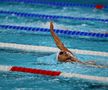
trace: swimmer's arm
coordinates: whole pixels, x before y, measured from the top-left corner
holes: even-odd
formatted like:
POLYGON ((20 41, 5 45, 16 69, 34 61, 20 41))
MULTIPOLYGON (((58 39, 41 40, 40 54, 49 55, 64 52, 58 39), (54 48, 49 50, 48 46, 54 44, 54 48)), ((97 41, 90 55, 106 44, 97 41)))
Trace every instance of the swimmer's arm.
POLYGON ((67 49, 61 41, 59 37, 54 33, 54 27, 52 22, 50 22, 50 31, 52 35, 57 46, 60 50, 64 50, 69 52, 72 53, 72 52, 67 49))
POLYGON ((81 62, 81 64, 83 64, 87 66, 98 68, 108 68, 108 66, 100 65, 96 65, 96 62, 92 61, 87 61, 89 62, 81 62))

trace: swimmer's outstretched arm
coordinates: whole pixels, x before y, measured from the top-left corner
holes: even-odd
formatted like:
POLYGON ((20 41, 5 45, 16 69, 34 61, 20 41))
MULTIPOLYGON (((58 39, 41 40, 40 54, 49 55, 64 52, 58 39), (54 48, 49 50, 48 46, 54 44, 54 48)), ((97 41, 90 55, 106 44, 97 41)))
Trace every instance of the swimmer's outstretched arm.
POLYGON ((98 65, 87 62, 85 62, 81 63, 87 66, 98 68, 108 68, 108 66, 102 65, 98 65))
POLYGON ((62 50, 70 52, 72 55, 72 52, 67 49, 61 41, 59 37, 54 33, 54 27, 53 22, 50 22, 50 31, 52 35, 57 46, 60 50, 62 50))

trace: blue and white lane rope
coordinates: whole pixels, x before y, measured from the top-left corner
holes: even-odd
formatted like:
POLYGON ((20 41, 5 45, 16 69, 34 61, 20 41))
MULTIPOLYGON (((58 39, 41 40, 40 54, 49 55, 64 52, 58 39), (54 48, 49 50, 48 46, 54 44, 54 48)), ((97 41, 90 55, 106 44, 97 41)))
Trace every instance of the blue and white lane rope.
MULTIPOLYGON (((49 5, 53 6, 51 5, 55 6, 68 7, 82 7, 91 8, 95 8, 97 6, 93 4, 81 4, 68 2, 54 2, 47 0, 0 0, 0 2, 21 2, 31 4, 38 4, 49 5)), ((104 6, 104 8, 108 8, 108 6, 104 6)))
MULTIPOLYGON (((64 30, 54 29, 55 33, 63 35, 72 36, 83 36, 88 37, 101 38, 108 38, 108 34, 100 33, 88 32, 78 31, 64 30)), ((26 31, 39 32, 49 32, 51 31, 47 28, 36 28, 32 27, 20 26, 6 25, 0 25, 0 28, 5 29, 17 30, 21 30, 22 32, 22 30, 26 31)))
POLYGON ((51 15, 38 14, 26 13, 20 12, 10 11, 6 11, 0 10, 0 14, 11 15, 23 17, 27 17, 36 18, 36 17, 44 19, 66 19, 75 20, 88 21, 95 21, 104 22, 108 22, 108 19, 104 19, 90 18, 79 17, 65 16, 51 15))
POLYGON ((108 83, 108 77, 97 76, 87 75, 82 74, 70 73, 58 71, 46 70, 34 68, 30 68, 17 66, 10 66, 4 65, 0 65, 0 71, 7 72, 21 72, 25 73, 40 74, 41 75, 54 76, 52 77, 56 76, 57 78, 57 76, 61 77, 72 78, 77 78, 82 79, 91 80, 104 83, 108 83))
MULTIPOLYGON (((42 46, 29 45, 25 44, 27 45, 23 44, 10 43, 6 43, 0 42, 0 48, 11 49, 24 51, 29 52, 36 52, 40 53, 38 52, 43 53, 55 53, 59 52, 59 49, 54 47, 42 46)), ((89 50, 85 50, 73 49, 68 49, 72 52, 78 54, 90 55, 97 56, 101 56, 108 57, 108 52, 93 51, 89 50)))

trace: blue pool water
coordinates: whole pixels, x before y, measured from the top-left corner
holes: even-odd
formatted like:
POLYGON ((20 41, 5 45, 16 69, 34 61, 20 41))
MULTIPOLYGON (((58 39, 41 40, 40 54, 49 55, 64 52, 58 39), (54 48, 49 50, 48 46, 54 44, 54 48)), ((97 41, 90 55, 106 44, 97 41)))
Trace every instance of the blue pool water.
MULTIPOLYGON (((74 78, 53 77, 23 73, 19 73, 15 72, 16 73, 8 72, 0 72, 0 90, 61 90, 107 90, 108 88, 108 84, 99 82, 85 80, 74 78)), ((0 65, 12 65, 19 66, 49 70, 59 71, 66 72, 77 73, 89 75, 98 76, 108 77, 108 70, 107 68, 103 69, 84 66, 85 65, 66 63, 58 63, 55 58, 56 57, 56 53, 47 54, 45 53, 31 53, 23 51, 9 50, 1 48, 0 51, 0 65), (43 63, 44 64, 39 64, 39 63, 43 63)), ((107 11, 103 10, 98 10, 91 8, 66 7, 61 7, 42 5, 35 5, 20 3, 0 3, 0 10, 14 11, 31 13, 35 13, 53 15, 71 16, 95 18, 107 19, 108 15, 107 11)), ((13 43, 22 44, 26 44, 40 46, 45 46, 56 47, 56 46, 50 34, 44 34, 31 32, 10 30, 0 29, 0 42, 13 43)), ((99 32, 103 33, 108 32, 108 23, 105 23, 93 21, 84 21, 59 19, 55 19, 54 22, 55 28, 58 29, 84 31, 95 32, 99 32)), ((102 40, 86 38, 68 37, 64 36, 60 36, 61 39, 66 46, 66 47, 75 49, 88 50, 92 50, 99 51, 108 52, 108 41, 106 40, 102 40)), ((13 15, 9 16, 10 15, 4 15, 0 14, 0 24, 5 25, 14 25, 27 26, 36 27, 49 28, 49 20, 37 18, 33 18, 17 17, 13 15)), ((83 55, 75 54, 78 59, 82 61, 86 61, 93 60, 100 64, 104 65, 108 65, 108 57, 98 56, 87 55, 83 55)))

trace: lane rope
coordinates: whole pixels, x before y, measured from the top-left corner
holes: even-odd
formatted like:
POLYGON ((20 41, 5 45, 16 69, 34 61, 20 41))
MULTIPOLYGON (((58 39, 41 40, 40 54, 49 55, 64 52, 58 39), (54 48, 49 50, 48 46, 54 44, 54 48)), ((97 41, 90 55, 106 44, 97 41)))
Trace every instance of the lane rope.
POLYGON ((14 66, 10 66, 0 65, 0 71, 4 71, 7 72, 5 71, 18 72, 22 72, 27 73, 38 74, 52 76, 58 76, 70 78, 78 78, 83 79, 92 80, 100 82, 106 82, 104 83, 108 82, 108 77, 93 76, 89 75, 77 74, 73 73, 69 73, 58 71, 45 70, 39 69, 28 68, 24 67, 14 66))
MULTIPOLYGON (((14 49, 21 50, 29 52, 37 52, 50 53, 55 53, 59 51, 59 49, 57 48, 44 46, 40 46, 28 45, 21 44, 11 43, 4 43, 0 42, 0 48, 4 48, 7 49, 5 48, 10 49, 14 49)), ((79 54, 92 55, 100 56, 104 56, 108 57, 108 52, 102 52, 96 51, 84 50, 72 49, 68 49, 74 53, 79 54)))
POLYGON ((81 4, 68 2, 58 2, 54 1, 54 2, 47 0, 0 0, 0 2, 17 2, 22 3, 20 2, 31 4, 37 4, 48 5, 53 6, 51 5, 55 6, 68 7, 80 7, 93 8, 101 9, 106 8, 108 8, 108 6, 100 5, 96 4, 98 5, 92 4, 81 4), (100 7, 101 7, 102 8, 100 8, 100 7))
MULTIPOLYGON (((72 36, 83 36, 87 37, 100 38, 108 38, 108 34, 106 33, 100 33, 88 32, 78 31, 64 30, 55 29, 55 31, 54 29, 55 33, 63 35, 72 36)), ((0 28, 4 29, 8 29, 9 31, 9 29, 14 30, 20 30, 23 31, 21 30, 27 31, 40 32, 49 32, 51 31, 47 28, 36 28, 32 27, 20 26, 6 25, 0 25, 0 28)))
POLYGON ((44 19, 66 19, 75 20, 88 21, 93 21, 106 22, 104 23, 108 22, 108 19, 104 19, 90 18, 79 17, 65 16, 51 15, 40 14, 26 13, 22 12, 8 11, 0 10, 0 14, 11 15, 23 17, 29 17, 36 18, 36 17, 44 19))

